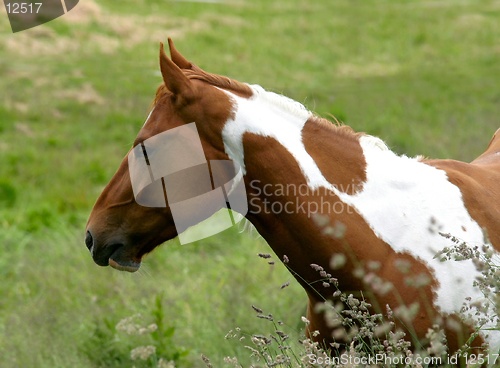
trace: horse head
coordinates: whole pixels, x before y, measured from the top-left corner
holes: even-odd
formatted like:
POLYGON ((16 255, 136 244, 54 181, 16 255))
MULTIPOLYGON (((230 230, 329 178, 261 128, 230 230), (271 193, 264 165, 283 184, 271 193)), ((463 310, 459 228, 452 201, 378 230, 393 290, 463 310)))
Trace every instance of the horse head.
MULTIPOLYGON (((219 76, 205 72, 187 60, 176 50, 169 38, 171 59, 167 57, 162 43, 160 47, 160 66, 163 82, 158 88, 151 112, 136 138, 132 148, 122 162, 114 176, 98 198, 88 220, 85 242, 97 264, 103 266, 109 265, 117 269, 133 272, 139 269, 142 257, 160 244, 177 236, 180 231, 212 215, 219 208, 212 203, 207 213, 195 211, 197 215, 181 224, 175 223, 172 214, 172 197, 183 198, 193 197, 207 190, 200 182, 211 178, 206 173, 207 162, 218 162, 227 160, 221 135, 224 123, 232 116, 232 104, 230 98, 222 89, 230 90, 242 96, 251 95, 251 90, 247 85, 219 76), (182 179, 182 174, 172 175, 180 170, 191 179, 192 186, 182 179), (165 190, 166 186, 172 188, 168 200, 165 190), (155 158, 155 151, 164 149, 155 158), (159 179, 156 171, 162 171, 159 179)), ((230 171, 226 165, 218 171, 230 171)))

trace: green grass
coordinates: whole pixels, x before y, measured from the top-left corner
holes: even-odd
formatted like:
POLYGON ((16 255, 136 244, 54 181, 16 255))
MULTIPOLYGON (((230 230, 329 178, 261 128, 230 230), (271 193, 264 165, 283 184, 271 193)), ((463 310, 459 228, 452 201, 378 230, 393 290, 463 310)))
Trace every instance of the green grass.
MULTIPOLYGON (((290 324, 299 337, 306 297, 281 264, 270 266, 255 254, 268 251, 263 239, 233 229, 194 244, 181 246, 174 240, 147 258, 143 272, 134 276, 95 266, 82 242, 86 219, 96 198, 119 164, 141 126, 160 79, 157 64, 158 42, 172 36, 181 52, 203 68, 289 95, 323 116, 334 115, 355 128, 382 137, 396 152, 471 160, 483 151, 500 122, 500 48, 500 5, 498 1, 326 0, 232 1, 216 4, 167 1, 85 1, 77 6, 87 11, 74 18, 64 17, 43 26, 12 35, 5 13, 0 13, 0 255, 0 365, 33 367, 133 367, 129 354, 139 338, 122 335, 113 328, 121 320, 140 312, 147 324, 162 310, 165 328, 175 328, 170 348, 190 351, 179 366, 204 366, 199 354, 208 355, 215 366, 222 366, 223 356, 239 356, 242 362, 249 354, 239 343, 223 340, 226 332, 237 326, 256 332, 267 326, 255 317, 250 305, 255 304, 290 324), (280 285, 291 280, 293 285, 281 291, 280 285)), ((144 343, 156 343, 152 336, 145 336, 144 343)))

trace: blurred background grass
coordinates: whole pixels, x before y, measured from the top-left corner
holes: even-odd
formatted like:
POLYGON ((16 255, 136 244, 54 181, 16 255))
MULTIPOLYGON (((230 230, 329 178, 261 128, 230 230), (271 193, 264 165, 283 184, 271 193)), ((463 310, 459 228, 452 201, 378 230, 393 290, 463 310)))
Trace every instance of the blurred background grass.
POLYGON ((94 265, 83 243, 85 223, 93 203, 125 155, 144 120, 160 78, 157 62, 158 43, 172 36, 181 53, 206 70, 265 87, 298 100, 323 117, 333 115, 354 128, 383 138, 395 152, 471 160, 483 151, 500 123, 500 0, 426 0, 304 0, 148 1, 81 0, 75 9, 63 17, 42 26, 12 35, 2 3, 0 20, 0 233, 0 367, 126 367, 153 366, 154 362, 131 362, 129 350, 144 341, 117 332, 114 326, 122 319, 141 312, 144 323, 157 322, 158 313, 164 316, 162 323, 173 332, 172 338, 143 337, 145 343, 161 345, 164 358, 188 349, 188 355, 178 359, 178 367, 204 366, 199 354, 206 354, 218 368, 224 356, 238 356, 242 362, 249 353, 240 343, 224 340, 225 333, 238 325, 251 333, 267 328, 256 318, 250 306, 255 304, 288 323, 298 339, 301 332, 300 316, 304 313, 305 297, 279 262, 272 266, 255 254, 268 251, 267 245, 257 235, 232 229, 209 239, 181 247, 174 239, 147 258, 140 274, 130 275, 94 265), (281 290, 280 286, 289 280, 292 286, 281 290))

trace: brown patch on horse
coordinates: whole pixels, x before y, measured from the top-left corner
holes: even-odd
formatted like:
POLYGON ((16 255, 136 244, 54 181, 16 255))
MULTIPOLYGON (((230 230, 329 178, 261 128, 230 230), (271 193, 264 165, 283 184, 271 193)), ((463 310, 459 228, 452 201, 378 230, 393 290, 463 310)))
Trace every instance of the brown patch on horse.
POLYGON ((460 189, 466 206, 470 214, 487 233, 489 239, 496 250, 500 251, 500 213, 500 128, 493 137, 486 151, 470 163, 467 163, 454 160, 424 160, 424 162, 445 171, 450 181, 460 189))
POLYGON ((340 191, 345 193, 352 194, 362 189, 362 185, 366 180, 365 162, 362 150, 359 144, 360 133, 356 133, 349 126, 336 125, 324 119, 316 117, 312 117, 306 123, 302 131, 302 139, 306 150, 315 162, 323 175, 330 183, 340 191), (338 160, 343 160, 342 165, 338 160))
POLYGON ((493 169, 500 165, 500 128, 494 134, 485 152, 478 157, 470 163, 474 164, 487 166, 491 165, 493 169))

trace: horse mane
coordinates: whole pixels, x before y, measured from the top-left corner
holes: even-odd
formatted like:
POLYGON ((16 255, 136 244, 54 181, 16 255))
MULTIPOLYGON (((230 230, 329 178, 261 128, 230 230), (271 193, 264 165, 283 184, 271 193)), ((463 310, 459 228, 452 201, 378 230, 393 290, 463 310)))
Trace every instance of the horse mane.
MULTIPOLYGON (((255 94, 265 93, 266 97, 271 102, 286 108, 291 112, 299 114, 308 113, 308 110, 301 104, 283 95, 277 94, 267 91, 256 85, 252 86, 232 79, 228 77, 206 72, 194 64, 188 69, 181 69, 190 80, 198 80, 203 81, 211 85, 219 88, 228 90, 243 97, 249 98, 255 94)), ((343 135, 347 138, 358 139, 362 136, 368 136, 362 132, 356 132, 354 129, 338 120, 335 116, 331 115, 332 121, 312 114, 308 117, 316 123, 327 126, 331 129, 335 129, 336 133, 343 135)), ((157 89, 155 98, 152 105, 156 105, 163 96, 171 93, 167 88, 163 82, 157 89)))
POLYGON ((284 95, 270 91, 267 91, 257 84, 250 86, 252 90, 254 95, 260 96, 269 103, 274 106, 279 107, 288 112, 294 115, 303 117, 304 119, 308 119, 312 116, 312 112, 309 111, 304 105, 299 102, 292 99, 284 95))
POLYGON ((183 70, 186 76, 190 79, 200 80, 208 83, 216 87, 224 89, 229 90, 242 97, 249 97, 253 95, 253 91, 249 85, 245 83, 240 82, 227 77, 211 73, 206 72, 200 68, 193 64, 192 65, 191 69, 185 69, 183 70))
MULTIPOLYGON (((253 95, 253 90, 249 85, 224 76, 219 75, 206 72, 200 68, 193 64, 191 64, 191 69, 181 69, 189 80, 198 80, 203 81, 211 85, 219 88, 228 90, 242 97, 249 97, 253 95)), ((165 95, 170 93, 163 82, 157 89, 155 98, 152 105, 154 105, 165 95)))
POLYGON ((314 115, 310 118, 317 124, 325 125, 332 129, 334 129, 336 133, 348 138, 356 139, 356 140, 363 136, 367 136, 367 134, 363 132, 357 132, 351 127, 345 124, 338 120, 335 116, 331 115, 329 116, 334 120, 332 121, 325 118, 314 115))

